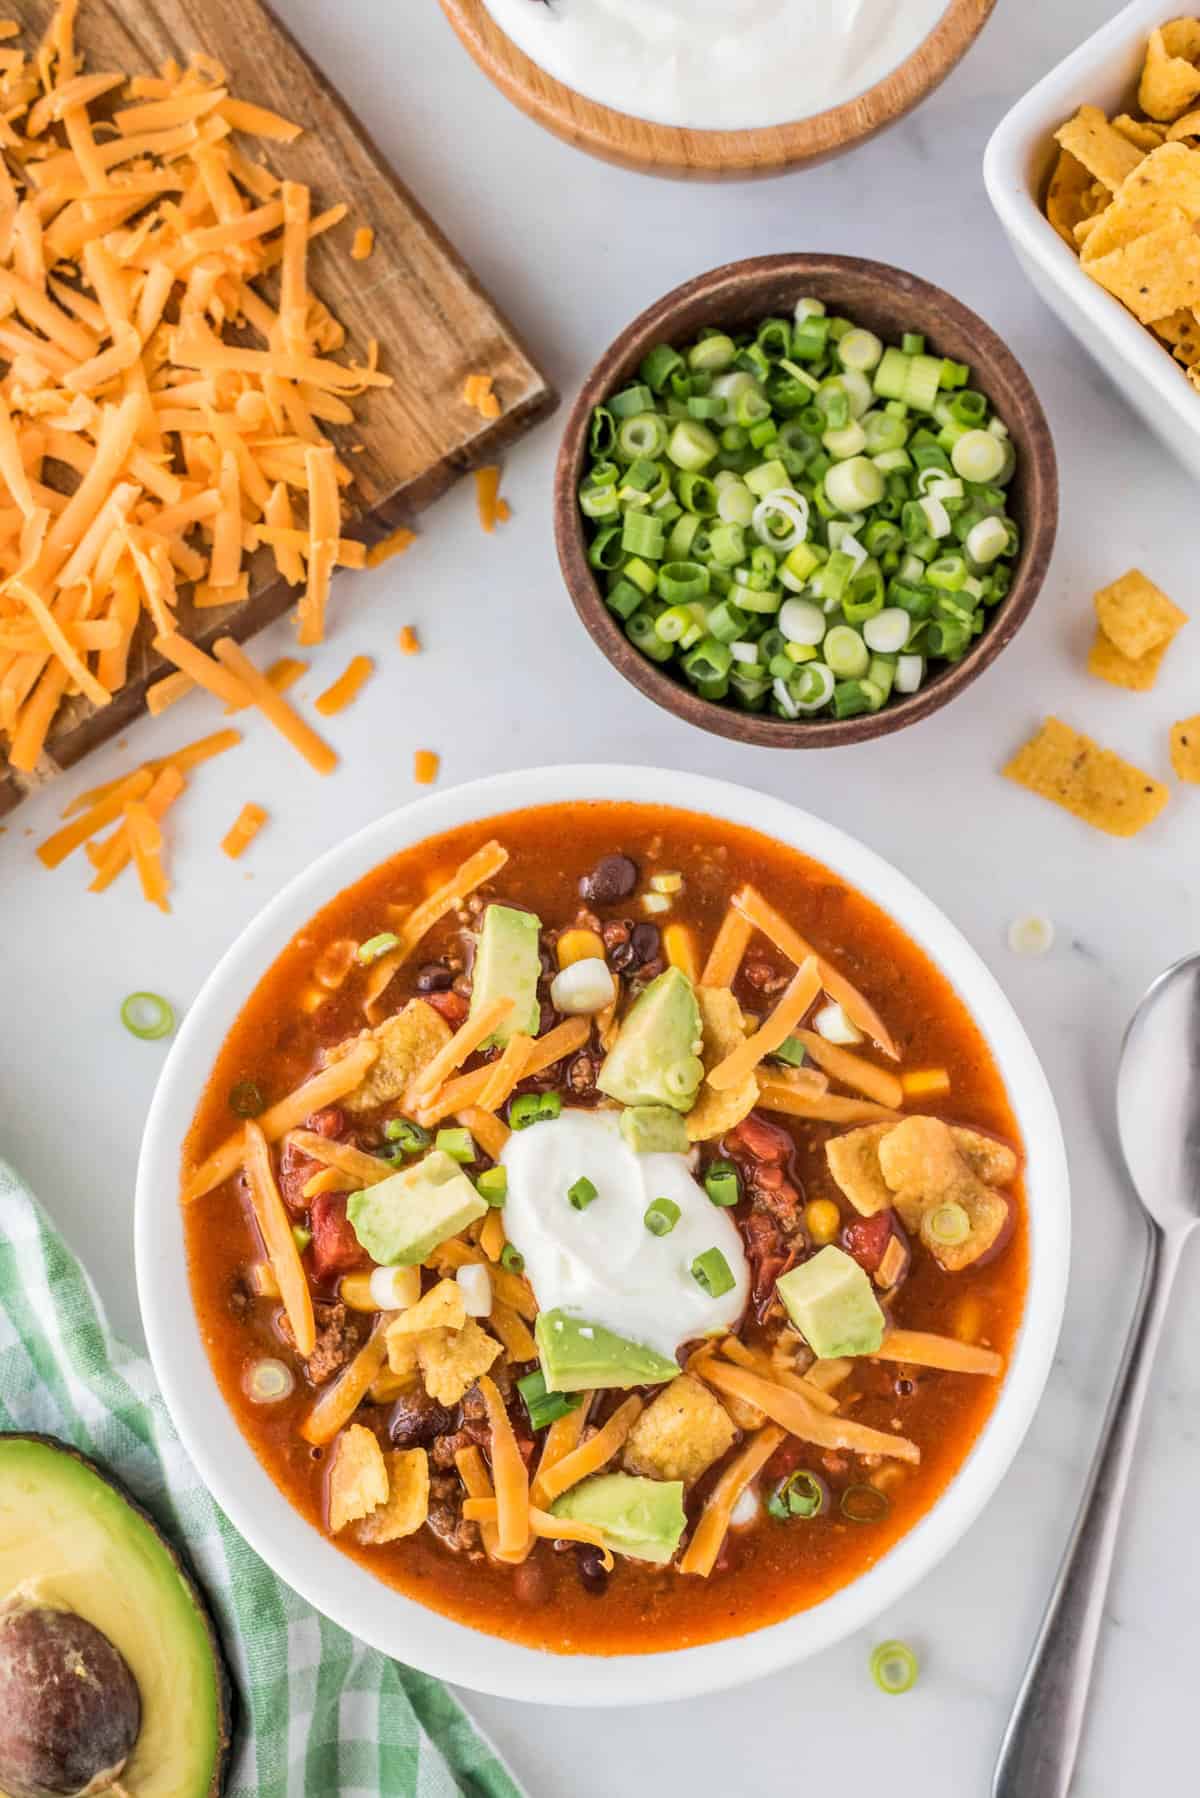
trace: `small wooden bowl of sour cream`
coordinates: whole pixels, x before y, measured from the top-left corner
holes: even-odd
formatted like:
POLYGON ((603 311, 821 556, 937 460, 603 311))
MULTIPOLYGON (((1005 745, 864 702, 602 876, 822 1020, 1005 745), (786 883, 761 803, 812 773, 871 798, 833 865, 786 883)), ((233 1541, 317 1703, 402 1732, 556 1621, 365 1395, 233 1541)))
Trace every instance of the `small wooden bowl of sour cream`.
POLYGON ((595 156, 644 172, 694 179, 738 178, 775 173, 834 156, 889 126, 921 102, 951 71, 985 25, 996 0, 441 0, 444 11, 474 59, 496 86, 539 124, 595 156))

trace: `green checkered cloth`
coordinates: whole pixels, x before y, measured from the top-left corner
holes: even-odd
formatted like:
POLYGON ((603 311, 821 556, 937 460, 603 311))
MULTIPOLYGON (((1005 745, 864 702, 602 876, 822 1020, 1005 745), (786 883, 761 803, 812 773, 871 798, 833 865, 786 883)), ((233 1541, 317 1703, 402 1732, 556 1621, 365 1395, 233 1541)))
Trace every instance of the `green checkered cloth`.
POLYGON ((274 1576, 231 1526, 193 1470, 172 1427, 148 1362, 111 1336, 93 1287, 37 1203, 12 1170, 0 1160, 0 1429, 43 1432, 66 1440, 111 1467, 172 1536, 185 1545, 216 1611, 241 1698, 230 1798, 520 1798, 520 1790, 494 1750, 442 1684, 366 1648, 314 1611, 274 1576))

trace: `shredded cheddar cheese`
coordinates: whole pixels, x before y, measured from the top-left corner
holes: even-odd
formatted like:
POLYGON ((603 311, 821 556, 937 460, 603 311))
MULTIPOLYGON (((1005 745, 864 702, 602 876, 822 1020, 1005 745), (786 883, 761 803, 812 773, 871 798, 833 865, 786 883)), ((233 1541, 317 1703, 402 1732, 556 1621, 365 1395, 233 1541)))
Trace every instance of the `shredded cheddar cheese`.
POLYGON ((334 716, 352 704, 373 672, 374 662, 369 656, 359 655, 353 658, 339 677, 315 700, 315 709, 323 716, 334 716))
POLYGON ((366 260, 372 253, 374 246, 375 234, 371 227, 361 226, 356 230, 352 243, 350 253, 352 259, 358 261, 366 260))
POLYGON ((222 840, 221 847, 224 853, 232 859, 239 859, 268 820, 268 813, 263 807, 253 802, 247 802, 233 825, 222 840))
POLYGON ((469 375, 463 387, 462 397, 465 403, 475 409, 483 418, 491 420, 499 418, 502 414, 499 399, 493 392, 493 376, 479 373, 469 375))
MULTIPOLYGON (((486 465, 475 469, 475 477, 478 512, 481 526, 485 533, 492 535, 498 522, 503 522, 500 515, 499 487, 501 472, 499 465, 486 465)), ((509 515, 505 506, 505 519, 509 515)))
POLYGON ((404 625, 398 635, 398 645, 404 655, 414 655, 421 652, 421 644, 414 626, 404 625))
POLYGON ((440 765, 440 758, 437 753, 427 749, 419 749, 414 752, 413 775, 417 784, 431 784, 436 780, 440 765))
MULTIPOLYGON (((23 774, 36 771, 61 706, 78 696, 105 708, 126 681, 132 648, 151 642, 175 668, 150 688, 147 705, 157 713, 200 684, 236 710, 250 702, 240 674, 191 644, 180 607, 187 589, 196 608, 236 605, 252 591, 248 557, 266 544, 281 578, 300 589, 300 640, 321 642, 333 567, 365 565, 366 550, 342 537, 343 491, 353 480, 324 427, 353 422, 352 400, 367 389, 390 385, 371 343, 364 359, 338 361, 347 334, 309 285, 308 244, 345 218, 341 203, 318 212, 307 186, 280 179, 239 147, 238 133, 286 145, 302 127, 230 93, 222 67, 198 54, 185 70, 170 61, 155 76, 85 68, 75 43, 76 0, 62 0, 39 48, 0 50, 0 488, 8 497, 0 512, 0 752, 23 774), (277 269, 278 290, 258 285, 277 269)), ((153 818, 135 812, 130 846, 155 893, 153 818)), ((369 254, 371 233, 360 227, 351 254, 369 254)))
POLYGON ((394 556, 405 553, 416 540, 416 533, 408 527, 401 527, 371 546, 366 555, 366 566, 373 568, 381 565, 394 556))

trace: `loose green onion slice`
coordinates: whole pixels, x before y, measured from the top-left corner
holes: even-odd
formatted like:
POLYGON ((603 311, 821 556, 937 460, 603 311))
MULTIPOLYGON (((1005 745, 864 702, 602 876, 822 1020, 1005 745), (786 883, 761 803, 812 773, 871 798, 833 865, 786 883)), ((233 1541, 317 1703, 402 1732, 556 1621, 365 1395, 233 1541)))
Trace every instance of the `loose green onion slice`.
POLYGON ((229 1107, 234 1114, 243 1118, 257 1118, 265 1108, 265 1100, 261 1091, 257 1084, 251 1080, 237 1082, 230 1091, 228 1098, 229 1107))
POLYGON ((790 1035, 774 1050, 772 1058, 789 1066, 798 1067, 804 1065, 808 1053, 804 1044, 797 1036, 790 1035))
POLYGON ((515 1274, 519 1274, 523 1271, 525 1263, 524 1258, 512 1244, 506 1242, 501 1252, 500 1262, 503 1268, 515 1274))
POLYGON ((496 1166, 481 1173, 477 1178, 475 1183, 478 1192, 490 1207, 499 1209, 504 1205, 507 1195, 507 1169, 502 1166, 496 1166))
POLYGON ((292 1234, 298 1251, 301 1255, 306 1251, 312 1240, 312 1231, 305 1226, 294 1224, 292 1228, 292 1234))
POLYGON ((437 1132, 434 1142, 435 1149, 441 1151, 457 1162, 465 1164, 474 1161, 477 1155, 477 1149, 471 1134, 466 1128, 444 1128, 437 1132))
POLYGON ((916 1657, 907 1644, 893 1639, 878 1645, 872 1652, 869 1664, 872 1677, 879 1689, 887 1695, 900 1695, 910 1690, 916 1682, 919 1669, 916 1657))
POLYGON ((598 1196, 597 1188, 591 1180, 585 1176, 576 1180, 568 1189, 567 1197, 572 1207, 578 1211, 584 1211, 598 1196))
POLYGON ((368 965, 401 945, 401 938, 392 932, 384 932, 375 935, 359 945, 356 954, 357 961, 363 965, 368 965))
POLYGON ((891 1508, 890 1501, 885 1493, 878 1488, 867 1484, 856 1484, 845 1488, 841 1495, 839 1507, 842 1515, 849 1521, 858 1524, 868 1524, 882 1521, 889 1513, 891 1508))
POLYGON ((690 1272, 697 1283, 711 1298, 718 1298, 734 1288, 735 1280, 724 1254, 717 1248, 713 1246, 691 1261, 690 1272))
POLYGON ((395 1144, 403 1154, 415 1154, 429 1147, 432 1140, 431 1134, 427 1129, 415 1122, 403 1117, 389 1119, 384 1126, 384 1136, 387 1141, 395 1144))
POLYGON ((157 1040, 170 1034, 175 1024, 175 1013, 169 1002, 160 995, 145 990, 129 994, 122 1003, 120 1010, 121 1020, 130 1033, 142 1040, 157 1040))
POLYGON ((532 1429, 537 1432, 579 1407, 582 1402, 582 1394, 553 1392, 547 1390, 543 1372, 540 1367, 515 1382, 527 1409, 532 1429))
POLYGON ((644 1224, 648 1231, 657 1236, 669 1235, 678 1222, 681 1215, 680 1207, 670 1199, 659 1197, 652 1202, 644 1214, 644 1224))
POLYGON ((554 1092, 521 1094, 510 1103, 508 1120, 511 1128, 518 1131, 540 1121, 548 1121, 558 1117, 562 1108, 561 1096, 554 1092))
POLYGON ((733 1163, 728 1161, 714 1161, 706 1171, 704 1179, 705 1190, 712 1203, 723 1208, 731 1207, 737 1204, 741 1196, 739 1175, 733 1163))
POLYGON ((796 1517, 808 1520, 822 1513, 826 1503, 826 1491, 822 1482, 807 1469, 798 1469, 773 1488, 766 1501, 766 1507, 770 1515, 781 1521, 796 1517))

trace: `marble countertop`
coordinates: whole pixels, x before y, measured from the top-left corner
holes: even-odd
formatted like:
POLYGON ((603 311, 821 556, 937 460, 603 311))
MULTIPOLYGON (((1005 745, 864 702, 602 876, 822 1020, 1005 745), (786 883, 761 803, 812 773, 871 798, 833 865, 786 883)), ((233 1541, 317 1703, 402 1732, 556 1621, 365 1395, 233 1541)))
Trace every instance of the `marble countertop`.
MULTIPOLYGON (((117 1326, 138 1337, 131 1245, 133 1179, 140 1129, 164 1050, 127 1037, 116 1016, 124 993, 149 986, 186 1008, 215 959, 273 891, 346 833, 412 796, 412 749, 437 747, 445 783, 545 760, 619 760, 695 768, 793 799, 860 836, 922 885, 966 933, 1006 988, 1043 1060, 1061 1109, 1073 1169, 1075 1249, 1066 1325, 1047 1396, 1012 1472, 967 1541, 870 1632, 793 1671, 703 1702, 589 1716, 470 1700, 533 1794, 593 1798, 663 1789, 693 1797, 781 1789, 866 1793, 883 1769, 902 1798, 982 1798, 1012 1695, 1074 1510, 1136 1289, 1143 1236, 1116 1160, 1111 1084, 1121 1028, 1146 983, 1200 935, 1200 791, 1176 788, 1164 819, 1133 843, 1105 839, 998 778, 997 768, 1040 716, 1052 710, 1163 774, 1168 724, 1200 708, 1200 686, 1185 635, 1152 695, 1124 695, 1084 674, 1093 590, 1136 562, 1196 614, 1195 489, 1040 302, 1013 261, 985 199, 979 163, 989 130, 1014 98, 1115 10, 1109 0, 1002 1, 975 51, 918 114, 859 152, 816 170, 756 185, 689 188, 638 178, 585 159, 542 134, 488 87, 430 0, 389 7, 281 0, 280 10, 570 395, 601 348, 635 311, 680 280, 730 258, 787 248, 855 252, 903 264, 952 290, 1000 330, 1038 385, 1056 435, 1062 472, 1062 530, 1045 592, 1018 640, 963 701, 879 747, 789 755, 729 745, 658 712, 605 665, 578 625, 561 589, 549 528, 549 483, 558 430, 550 421, 509 457, 504 480, 515 516, 494 541, 479 534, 468 482, 425 517, 420 544, 402 561, 338 585, 336 630, 301 692, 317 692, 354 651, 373 651, 388 671, 331 731, 345 755, 342 773, 326 782, 305 776, 288 747, 252 720, 248 749, 202 769, 173 830, 174 915, 160 919, 125 885, 94 899, 76 862, 50 877, 31 855, 78 777, 10 818, 0 858, 0 1140, 87 1260, 117 1326), (866 1670, 871 1642, 898 1634, 920 1650, 923 1678, 901 1702, 878 1695, 866 1670), (243 863, 229 863, 215 848, 247 796, 269 804, 273 820, 243 863), (1043 909, 1058 927, 1052 954, 1020 960, 1005 945, 1010 919, 1043 909), (401 623, 418 624, 429 653, 402 662, 391 646, 401 623)), ((1185 1319, 1200 1293, 1195 1263, 1185 1269, 1144 1436, 1076 1790, 1079 1798, 1126 1798, 1189 1765, 1200 1585, 1188 1495, 1200 1481, 1199 1382, 1187 1356, 1185 1319)), ((94 781, 211 727, 212 706, 198 695, 88 762, 94 781)), ((289 645, 281 624, 258 645, 268 658, 289 645)))

